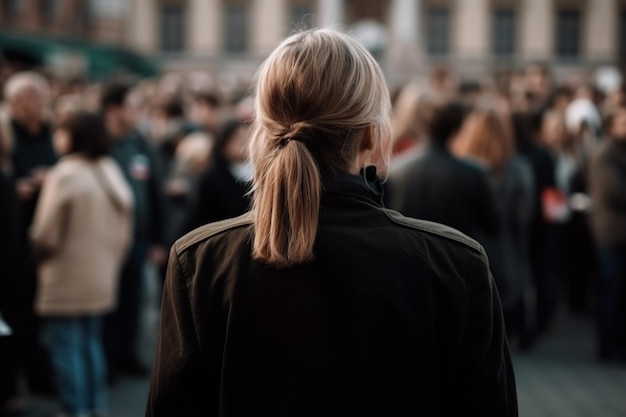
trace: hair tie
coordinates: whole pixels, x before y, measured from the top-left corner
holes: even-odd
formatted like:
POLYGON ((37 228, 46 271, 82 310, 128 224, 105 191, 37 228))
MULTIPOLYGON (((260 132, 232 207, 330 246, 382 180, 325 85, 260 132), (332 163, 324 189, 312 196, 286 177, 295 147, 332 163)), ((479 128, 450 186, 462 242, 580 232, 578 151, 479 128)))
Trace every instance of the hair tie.
POLYGON ((301 122, 296 122, 289 125, 288 130, 287 128, 278 141, 278 147, 282 149, 284 147, 292 140, 301 142, 306 145, 307 141, 301 135, 302 129, 308 129, 309 125, 305 122, 299 121, 301 122))

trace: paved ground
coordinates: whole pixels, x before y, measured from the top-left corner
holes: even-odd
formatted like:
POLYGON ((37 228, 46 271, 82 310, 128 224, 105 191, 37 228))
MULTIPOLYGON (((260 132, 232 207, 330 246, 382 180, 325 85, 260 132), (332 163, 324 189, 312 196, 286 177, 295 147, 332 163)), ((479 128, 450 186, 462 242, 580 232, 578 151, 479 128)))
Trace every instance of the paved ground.
MULTIPOLYGON (((604 365, 597 362, 594 355, 594 329, 592 321, 588 318, 574 318, 562 313, 558 318, 551 332, 538 342, 530 352, 522 352, 513 347, 513 354, 518 390, 520 417, 626 417, 626 366, 604 365)), ((144 415, 146 397, 148 388, 148 378, 136 379, 128 378, 120 380, 110 391, 110 417, 140 417, 144 415)), ((156 304, 148 298, 145 318, 146 331, 143 337, 143 348, 147 361, 151 361, 154 347, 154 330, 157 324, 156 304)), ((24 417, 48 417, 57 405, 49 399, 34 398, 31 404, 31 411, 24 417)), ((150 288, 149 296, 154 293, 154 288, 150 288)))

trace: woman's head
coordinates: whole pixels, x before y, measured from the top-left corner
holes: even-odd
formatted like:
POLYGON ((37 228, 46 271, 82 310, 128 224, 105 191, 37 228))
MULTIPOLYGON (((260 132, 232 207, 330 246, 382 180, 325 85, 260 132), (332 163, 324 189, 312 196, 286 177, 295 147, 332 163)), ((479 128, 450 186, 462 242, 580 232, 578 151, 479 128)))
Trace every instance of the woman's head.
POLYGON ((58 123, 54 136, 54 146, 58 154, 65 155, 76 153, 80 153, 91 159, 96 159, 107 154, 109 149, 109 142, 107 133, 102 118, 98 115, 94 113, 83 111, 77 111, 67 115, 58 123))
MULTIPOLYGON (((305 146, 314 154, 316 162, 323 171, 338 172, 349 171, 358 151, 358 145, 365 132, 372 139, 371 147, 380 153, 374 163, 387 161, 386 146, 390 131, 391 104, 388 90, 381 69, 366 49, 347 35, 327 29, 305 31, 292 36, 282 43, 265 62, 258 75, 256 90, 256 114, 251 157, 258 168, 262 158, 283 153, 283 144, 292 142, 288 147, 305 146), (286 138, 295 140, 283 142, 286 138)), ((378 169, 384 171, 386 167, 382 165, 378 169)))
POLYGON ((368 165, 376 165, 380 173, 385 174, 390 156, 390 128, 391 102, 382 71, 374 59, 365 48, 347 35, 329 29, 319 29, 295 34, 283 42, 268 58, 259 71, 256 87, 256 109, 250 156, 254 171, 253 194, 253 213, 255 217, 254 254, 256 258, 278 266, 288 266, 310 260, 317 226, 322 176, 343 172, 358 173, 360 169, 368 165))
POLYGON ((502 116, 494 111, 486 109, 476 109, 467 117, 459 134, 455 141, 453 148, 456 154, 462 157, 474 159, 486 165, 488 169, 498 172, 502 170, 514 151, 514 141, 512 137, 510 129, 508 129, 502 116))

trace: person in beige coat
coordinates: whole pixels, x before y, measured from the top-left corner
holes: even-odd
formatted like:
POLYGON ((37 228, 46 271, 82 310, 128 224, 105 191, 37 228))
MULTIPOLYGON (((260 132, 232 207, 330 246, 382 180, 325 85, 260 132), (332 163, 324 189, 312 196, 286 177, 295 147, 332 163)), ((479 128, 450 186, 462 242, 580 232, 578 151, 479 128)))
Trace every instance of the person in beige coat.
POLYGON ((54 135, 55 150, 63 157, 45 180, 32 227, 31 234, 38 262, 39 282, 34 308, 44 321, 44 334, 55 373, 59 397, 66 414, 72 416, 93 415, 106 412, 106 360, 103 352, 101 331, 104 314, 116 309, 117 280, 131 240, 133 199, 131 191, 117 165, 107 154, 109 141, 102 121, 97 115, 85 112, 76 112, 62 120, 54 135))

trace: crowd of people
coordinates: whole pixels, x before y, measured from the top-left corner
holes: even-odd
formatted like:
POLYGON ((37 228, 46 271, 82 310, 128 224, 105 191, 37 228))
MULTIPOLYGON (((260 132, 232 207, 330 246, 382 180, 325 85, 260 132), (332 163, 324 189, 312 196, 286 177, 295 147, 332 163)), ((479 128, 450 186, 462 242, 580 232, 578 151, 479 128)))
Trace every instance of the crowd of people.
POLYGON ((13 335, 2 338, 0 397, 4 414, 24 408, 20 382, 24 376, 31 393, 57 395, 68 415, 106 411, 106 386, 115 382, 121 374, 149 375, 151 364, 143 362, 138 348, 146 263, 151 263, 165 276, 167 252, 174 241, 197 225, 241 214, 248 208, 247 184, 250 174, 246 160, 250 108, 245 101, 226 103, 213 91, 172 91, 164 87, 149 95, 149 88, 128 80, 116 80, 98 86, 97 98, 93 97, 93 87, 68 91, 53 89, 51 81, 35 70, 14 73, 5 83, 0 134, 2 239, 0 305, 3 319, 10 327, 13 335))
MULTIPOLYGON (((17 72, 4 82, 0 130, 0 314, 13 333, 0 339, 0 416, 25 408, 19 381, 23 376, 30 391, 57 395, 66 413, 73 416, 106 413, 106 388, 124 373, 148 375, 152 364, 142 363, 137 350, 145 264, 153 263, 165 279, 170 247, 182 236, 204 224, 241 215, 251 208, 253 172, 248 151, 254 112, 249 95, 225 97, 214 89, 195 89, 181 76, 174 89, 159 80, 119 81, 52 89, 52 81, 36 71, 17 72)), ((386 206, 406 216, 449 225, 479 242, 485 249, 501 301, 509 342, 529 350, 554 324, 559 309, 596 319, 598 358, 605 361, 626 361, 626 107, 626 90, 621 86, 606 92, 587 82, 559 82, 544 65, 532 65, 503 82, 466 85, 446 69, 436 69, 428 79, 408 83, 390 91, 393 132, 386 138, 392 157, 381 194, 386 206)), ((313 129, 294 122, 299 130, 313 129)))

